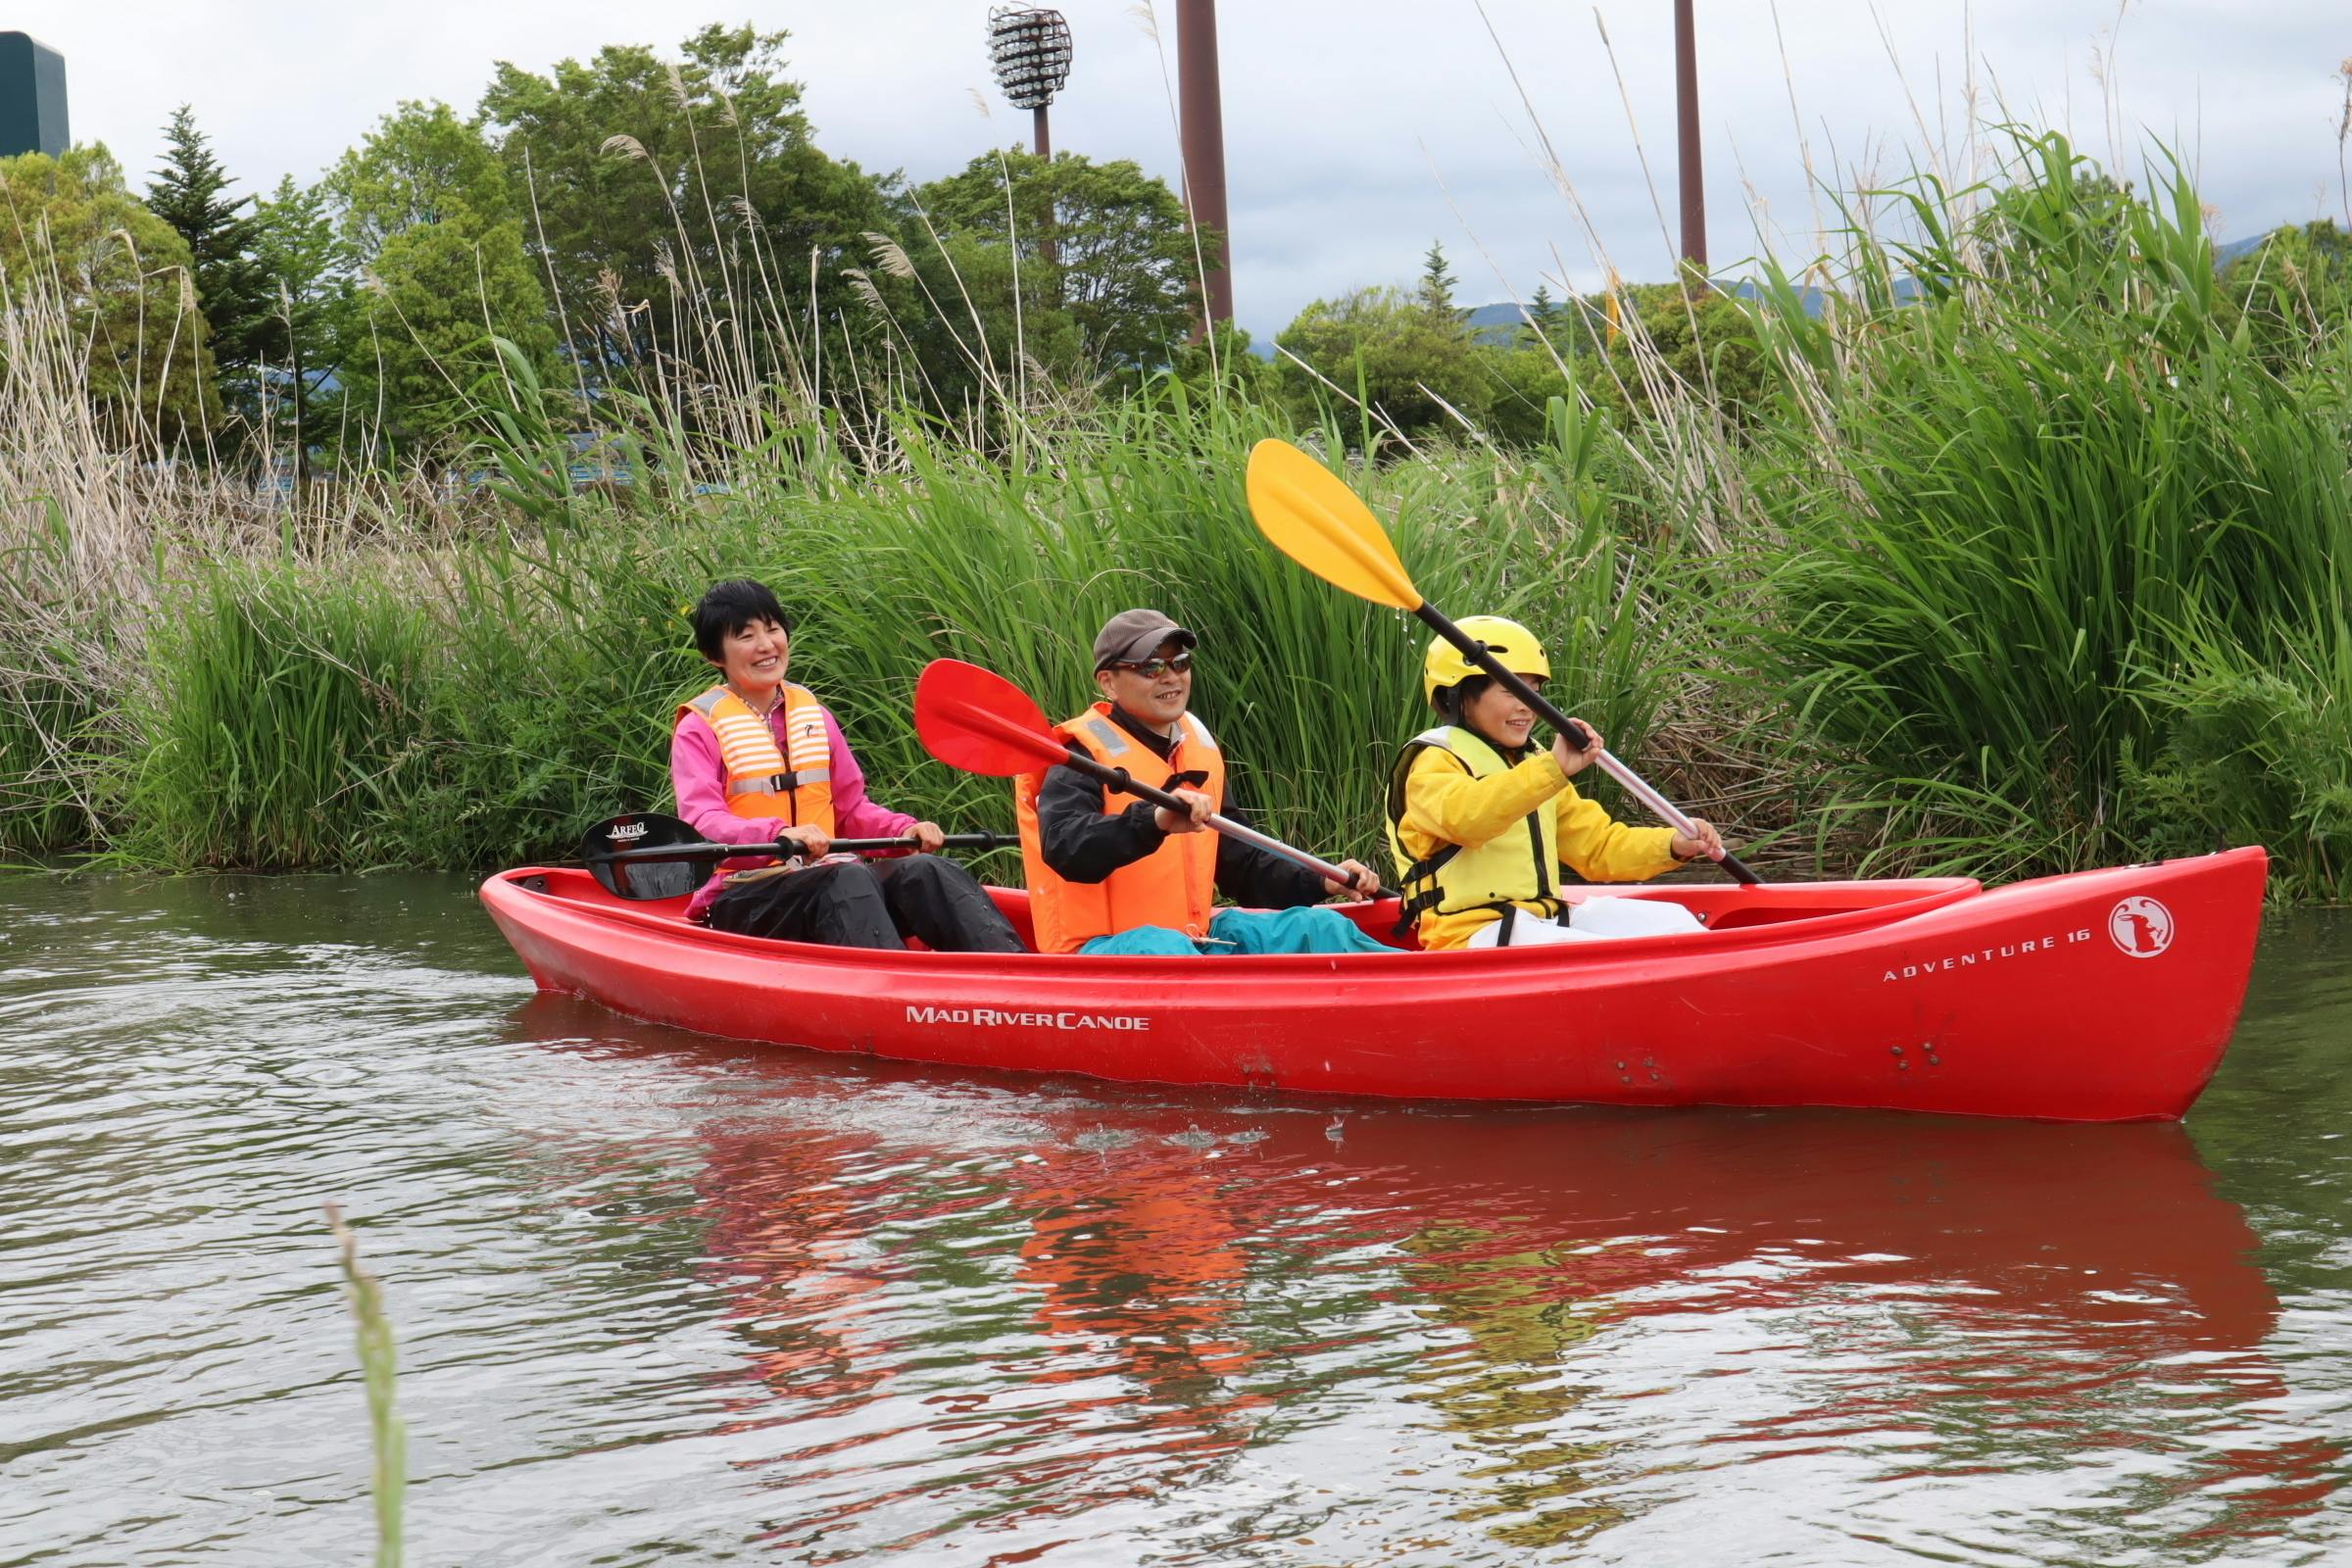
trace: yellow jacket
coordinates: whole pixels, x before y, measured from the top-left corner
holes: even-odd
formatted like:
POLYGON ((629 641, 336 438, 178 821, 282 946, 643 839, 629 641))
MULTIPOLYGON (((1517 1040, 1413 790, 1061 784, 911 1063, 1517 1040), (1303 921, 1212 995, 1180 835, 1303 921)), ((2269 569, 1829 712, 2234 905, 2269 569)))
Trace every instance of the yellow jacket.
MULTIPOLYGON (((1670 849, 1675 833, 1671 827, 1631 827, 1615 820, 1596 803, 1580 796, 1547 748, 1535 752, 1506 771, 1480 780, 1451 753, 1430 746, 1416 755, 1405 779, 1404 809, 1396 834, 1407 854, 1421 859, 1446 844, 1480 846, 1550 802, 1560 858, 1584 879, 1598 882, 1641 881, 1679 865, 1670 849)), ((1477 908, 1446 914, 1432 910, 1421 915, 1418 938, 1425 949, 1459 948, 1484 925, 1499 917, 1494 909, 1477 908)), ((1542 906, 1525 905, 1530 913, 1548 913, 1542 906)))

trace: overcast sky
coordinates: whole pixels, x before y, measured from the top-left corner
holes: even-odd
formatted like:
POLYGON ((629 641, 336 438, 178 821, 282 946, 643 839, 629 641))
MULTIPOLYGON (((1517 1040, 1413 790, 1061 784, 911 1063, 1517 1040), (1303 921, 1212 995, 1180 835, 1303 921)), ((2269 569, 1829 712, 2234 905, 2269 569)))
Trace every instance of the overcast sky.
MULTIPOLYGON (((1310 300, 1367 283, 1409 282, 1432 239, 1445 241, 1468 303, 1528 296, 1540 280, 1589 289, 1602 272, 1574 209, 1548 176, 1512 68, 1616 268, 1635 281, 1667 275, 1675 210, 1671 7, 1667 0, 1484 0, 1499 48, 1474 0, 1227 0, 1219 16, 1238 318, 1264 339, 1310 300)), ((2102 160, 2119 151, 2132 172, 2151 137, 2191 158, 2221 239, 2322 217, 2345 218, 2339 187, 2340 67, 2352 53, 2352 6, 2337 0, 1696 0, 1710 248, 1718 272, 1758 250, 1760 223, 1784 256, 1813 255, 1814 210, 1799 132, 1820 172, 1895 176, 1932 146, 1957 163, 1972 113, 2066 128, 2102 160)), ((985 0, 735 0, 657 6, 609 0, 416 0, 349 7, 305 0, 53 0, 0 7, 0 28, 26 29, 67 56, 73 134, 107 143, 143 186, 172 106, 187 100, 239 185, 266 191, 285 172, 311 180, 402 98, 442 99, 470 113, 499 59, 535 71, 612 43, 675 44, 707 21, 781 28, 820 145, 834 156, 920 180, 953 171, 989 146, 1028 138, 1028 117, 995 96, 984 52, 985 0)), ((1053 116, 1055 148, 1135 161, 1175 182, 1178 147, 1160 45, 1130 0, 1065 0, 1076 65, 1053 116)), ((1165 72, 1175 72, 1174 0, 1157 1, 1165 72)))

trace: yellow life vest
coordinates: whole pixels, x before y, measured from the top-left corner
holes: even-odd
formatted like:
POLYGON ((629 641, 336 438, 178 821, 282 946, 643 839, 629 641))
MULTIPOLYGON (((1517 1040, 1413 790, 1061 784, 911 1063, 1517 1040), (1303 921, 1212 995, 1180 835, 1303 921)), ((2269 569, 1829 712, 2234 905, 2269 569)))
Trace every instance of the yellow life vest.
MULTIPOLYGON (((1170 834, 1158 849, 1094 884, 1067 882, 1045 863, 1037 804, 1045 773, 1041 770, 1015 779, 1016 813, 1037 950, 1046 954, 1070 953, 1095 938, 1147 925, 1180 930, 1197 940, 1206 936, 1214 899, 1217 833, 1170 834)), ((1183 716, 1175 748, 1165 762, 1110 720, 1108 703, 1099 703, 1058 727, 1105 765, 1124 769, 1144 783, 1160 784, 1163 764, 1169 775, 1191 772, 1204 775, 1197 787, 1222 809, 1224 774, 1221 753, 1204 725, 1189 713, 1183 716)), ((1134 803, 1104 790, 1103 814, 1118 815, 1134 803)))
POLYGON ((787 682, 783 687, 786 750, 779 752, 770 722, 722 683, 678 709, 680 718, 691 711, 707 719, 718 739, 725 779, 726 806, 734 815, 755 820, 782 820, 789 825, 815 825, 830 836, 835 830, 828 739, 822 707, 808 689, 787 682))
POLYGON ((1521 821, 1479 846, 1446 844, 1418 861, 1407 854, 1401 836, 1407 775, 1422 750, 1442 750, 1463 763, 1475 779, 1506 773, 1511 765, 1482 737, 1464 727, 1448 726, 1427 730, 1406 743, 1394 768, 1387 803, 1387 835, 1403 898, 1398 926, 1400 933, 1425 912, 1451 914, 1479 908, 1500 909, 1514 906, 1549 917, 1560 910, 1556 823, 1553 802, 1547 800, 1521 821))

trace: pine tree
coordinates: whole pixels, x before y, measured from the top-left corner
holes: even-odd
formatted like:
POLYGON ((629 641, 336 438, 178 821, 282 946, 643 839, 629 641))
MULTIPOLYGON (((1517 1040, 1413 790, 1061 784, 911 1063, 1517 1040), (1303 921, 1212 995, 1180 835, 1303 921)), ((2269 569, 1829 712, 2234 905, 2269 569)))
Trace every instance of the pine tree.
POLYGON ((163 168, 148 187, 147 205, 184 239, 188 246, 197 300, 211 331, 215 362, 223 373, 236 378, 257 361, 275 306, 275 290, 253 255, 260 225, 254 218, 239 216, 251 198, 226 196, 228 177, 194 122, 190 105, 176 108, 166 129, 167 151, 163 168))
POLYGON ((1425 268, 1418 286, 1417 297, 1424 306, 1435 314, 1447 317, 1460 316, 1453 303, 1453 292, 1458 281, 1450 271, 1441 243, 1434 240, 1425 258, 1425 268))
POLYGON ((1559 330, 1566 322, 1566 312, 1559 302, 1549 293, 1547 285, 1540 282, 1527 311, 1528 325, 1537 333, 1547 339, 1556 339, 1559 330))

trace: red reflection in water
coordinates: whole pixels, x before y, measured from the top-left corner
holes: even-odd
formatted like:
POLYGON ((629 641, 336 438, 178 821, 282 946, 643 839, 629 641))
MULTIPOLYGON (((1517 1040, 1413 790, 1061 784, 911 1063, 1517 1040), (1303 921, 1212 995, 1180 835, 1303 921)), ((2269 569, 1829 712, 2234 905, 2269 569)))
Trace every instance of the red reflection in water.
POLYGON ((1691 1440, 1773 1453, 1868 1442, 1893 1429, 1930 1435, 1897 1478, 2014 1468, 2020 1456, 2174 1445, 2178 1491, 2228 1493, 2223 1534, 2252 1539, 2317 1508, 2341 1482, 2342 1445, 2319 1442, 2190 1449, 2199 1408, 2223 1426, 2238 1408, 2287 1392, 2260 1348, 2278 1312, 2242 1213, 2219 1195, 2178 1126, 2076 1126, 1810 1112, 1436 1111, 1383 1105, 1316 1106, 1029 1083, 692 1046, 649 1029, 664 1061, 760 1081, 762 1116, 717 1119, 701 1131, 709 1277, 724 1283, 744 1344, 744 1418, 753 1424, 887 1396, 905 1348, 880 1337, 877 1293, 925 1269, 906 1238, 930 1221, 997 1227, 984 1259, 1024 1298, 1037 1344, 974 1366, 968 1389, 934 1397, 942 1446, 988 1440, 985 1458, 914 1466, 792 1526, 798 1544, 888 1502, 971 1492, 960 1529, 1059 1519, 1112 1498, 1162 1495, 1250 1444, 1278 1396, 1315 1404, 1330 1388, 1284 1386, 1297 1359, 1334 1347, 1327 1319, 1296 1326, 1252 1303, 1307 1272, 1352 1271, 1369 1295, 1411 1311, 1443 1345, 1394 1381, 1473 1454, 1454 1516, 1530 1548, 1606 1527, 1615 1512, 1580 1499, 1598 1445, 1577 1441, 1582 1395, 1560 1385, 1563 1356, 1594 1354, 1612 1326, 1679 1314, 1788 1315, 1794 1332, 1827 1335, 1843 1369, 1819 1374, 1819 1398, 1691 1440), (879 1131, 827 1130, 880 1099, 894 1107, 879 1131), (928 1173, 955 1164, 985 1175, 945 1189, 928 1173), (841 1176, 887 1162, 894 1174, 847 1189, 841 1176), (990 1129, 1026 1122, 1016 1146, 990 1129))

